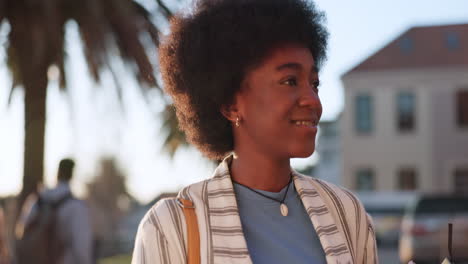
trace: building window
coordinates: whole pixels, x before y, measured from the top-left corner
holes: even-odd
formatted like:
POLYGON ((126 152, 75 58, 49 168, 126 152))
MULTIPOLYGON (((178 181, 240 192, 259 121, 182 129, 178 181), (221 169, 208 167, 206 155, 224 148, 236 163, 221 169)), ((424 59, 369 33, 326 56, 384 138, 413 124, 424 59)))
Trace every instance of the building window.
POLYGON ((459 49, 460 45, 459 37, 457 33, 453 32, 449 32, 445 34, 446 40, 446 45, 449 50, 455 50, 459 49))
POLYGON ((412 52, 413 48, 413 41, 410 37, 406 36, 407 37, 404 37, 400 40, 399 45, 400 49, 403 54, 410 54, 412 52))
POLYGON ((397 122, 398 130, 402 132, 407 132, 413 130, 415 126, 415 95, 411 92, 400 92, 397 96, 397 122))
POLYGON ((372 99, 370 95, 363 94, 356 97, 355 120, 356 129, 358 133, 370 133, 372 130, 373 124, 372 107, 373 109, 372 103, 372 99))
POLYGON ((468 89, 463 89, 465 90, 459 90, 456 95, 457 119, 457 123, 459 127, 468 127, 468 89))
POLYGON ((454 187, 455 193, 460 194, 464 194, 464 195, 468 194, 468 168, 456 168, 454 172, 454 187))
POLYGON ((417 174, 415 169, 413 168, 403 168, 398 171, 398 189, 401 190, 407 190, 405 191, 412 190, 416 190, 417 188, 417 174))
POLYGON ((359 191, 371 191, 375 189, 375 179, 374 172, 372 169, 368 168, 366 169, 361 169, 357 171, 356 176, 356 190, 359 191))

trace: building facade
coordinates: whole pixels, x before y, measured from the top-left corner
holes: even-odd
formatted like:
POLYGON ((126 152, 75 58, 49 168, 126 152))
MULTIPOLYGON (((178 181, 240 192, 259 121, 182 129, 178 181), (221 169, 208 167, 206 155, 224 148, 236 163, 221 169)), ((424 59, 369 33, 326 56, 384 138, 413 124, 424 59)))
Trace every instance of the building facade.
POLYGON ((341 184, 341 158, 340 143, 339 122, 339 117, 337 120, 329 121, 321 121, 319 124, 319 133, 318 135, 316 152, 318 153, 318 157, 319 161, 315 166, 313 176, 320 179, 339 185, 341 184))
POLYGON ((426 193, 447 192, 468 193, 468 24, 443 26, 419 27, 412 28, 342 76, 342 80, 345 88, 345 107, 340 123, 342 139, 342 184, 346 187, 359 191, 418 191, 426 193))

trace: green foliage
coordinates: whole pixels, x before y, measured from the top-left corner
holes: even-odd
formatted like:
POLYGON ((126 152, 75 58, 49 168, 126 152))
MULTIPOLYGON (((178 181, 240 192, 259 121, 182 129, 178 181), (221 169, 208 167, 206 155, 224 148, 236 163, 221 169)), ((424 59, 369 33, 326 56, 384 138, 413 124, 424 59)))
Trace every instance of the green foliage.
POLYGON ((131 255, 117 255, 119 256, 107 257, 109 258, 100 259, 98 262, 98 264, 130 264, 131 262, 131 255))

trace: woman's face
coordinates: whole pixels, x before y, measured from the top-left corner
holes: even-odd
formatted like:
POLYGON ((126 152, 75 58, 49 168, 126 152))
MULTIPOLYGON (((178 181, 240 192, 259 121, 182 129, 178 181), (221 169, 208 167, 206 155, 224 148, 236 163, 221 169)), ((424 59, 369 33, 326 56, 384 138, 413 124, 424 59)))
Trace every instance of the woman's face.
POLYGON ((235 106, 241 119, 240 127, 235 128, 236 144, 245 144, 254 151, 277 158, 308 157, 314 152, 317 126, 322 113, 321 103, 318 94, 319 78, 311 52, 305 47, 301 45, 287 44, 274 49, 269 54, 263 63, 246 74, 241 91, 237 94, 235 106))

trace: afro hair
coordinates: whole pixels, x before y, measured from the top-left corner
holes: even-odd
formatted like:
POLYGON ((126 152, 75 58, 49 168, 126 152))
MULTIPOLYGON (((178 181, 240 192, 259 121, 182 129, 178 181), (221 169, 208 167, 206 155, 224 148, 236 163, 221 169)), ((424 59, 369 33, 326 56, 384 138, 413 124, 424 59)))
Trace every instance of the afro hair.
POLYGON ((313 3, 303 0, 202 0, 196 2, 191 12, 174 16, 171 21, 170 33, 162 41, 159 52, 160 66, 165 90, 172 98, 175 106, 180 128, 185 132, 188 141, 193 144, 210 159, 220 160, 233 149, 233 136, 231 123, 221 114, 221 108, 232 103, 235 95, 241 88, 241 84, 247 71, 260 64, 267 54, 276 46, 288 43, 302 44, 310 50, 318 69, 325 59, 328 33, 324 25, 325 18, 322 12, 317 11, 313 3))

